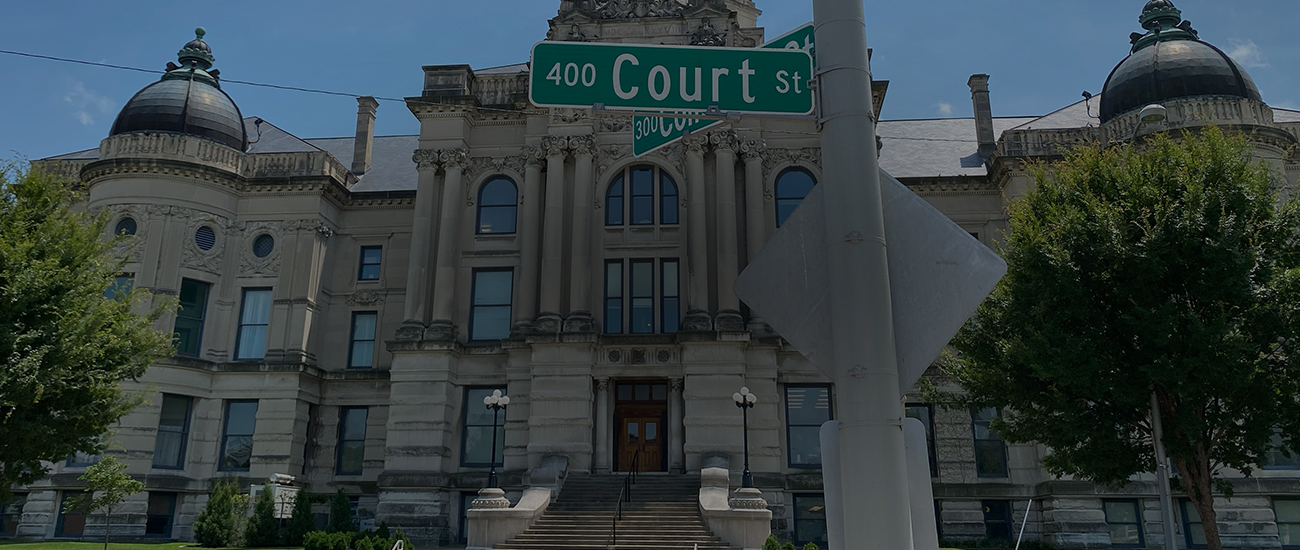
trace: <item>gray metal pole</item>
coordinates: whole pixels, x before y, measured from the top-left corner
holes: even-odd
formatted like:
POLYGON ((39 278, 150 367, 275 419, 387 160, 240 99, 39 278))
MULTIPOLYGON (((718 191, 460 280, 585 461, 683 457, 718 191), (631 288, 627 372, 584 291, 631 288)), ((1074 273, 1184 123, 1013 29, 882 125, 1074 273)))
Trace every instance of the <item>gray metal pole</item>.
POLYGON ((876 153, 864 11, 862 0, 813 0, 822 112, 822 155, 831 319, 840 428, 840 462, 855 467, 842 469, 843 511, 846 549, 913 550, 903 430, 903 411, 899 386, 878 163, 876 153))
POLYGON ((1156 471, 1160 502, 1165 544, 1166 550, 1177 550, 1177 544, 1174 534, 1174 523, 1172 502, 1168 471, 1168 463, 1162 440, 1163 433, 1161 415, 1158 404, 1157 394, 1153 392, 1151 398, 1151 414, 1154 450, 1157 464, 1156 471))

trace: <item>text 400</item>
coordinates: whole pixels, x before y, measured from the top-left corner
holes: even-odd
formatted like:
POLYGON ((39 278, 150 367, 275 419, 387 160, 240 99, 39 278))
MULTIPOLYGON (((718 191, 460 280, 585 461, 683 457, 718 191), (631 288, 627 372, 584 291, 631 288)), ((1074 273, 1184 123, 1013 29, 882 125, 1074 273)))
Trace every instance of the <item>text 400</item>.
POLYGON ((562 63, 556 63, 546 76, 546 79, 554 81, 556 85, 564 84, 571 87, 578 85, 579 79, 584 87, 592 87, 595 83, 597 75, 596 68, 593 64, 589 63, 582 65, 580 69, 576 63, 569 63, 562 68, 562 63))

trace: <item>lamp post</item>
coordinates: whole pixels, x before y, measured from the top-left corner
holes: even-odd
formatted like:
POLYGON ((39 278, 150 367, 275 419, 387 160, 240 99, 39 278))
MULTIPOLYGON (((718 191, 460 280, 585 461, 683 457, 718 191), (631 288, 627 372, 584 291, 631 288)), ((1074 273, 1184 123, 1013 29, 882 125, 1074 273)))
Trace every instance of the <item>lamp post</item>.
POLYGON ((757 400, 756 396, 749 391, 748 387, 742 387, 739 392, 732 394, 737 407, 742 408, 744 447, 744 468, 742 476, 742 488, 753 488, 753 482, 749 464, 747 414, 748 410, 754 407, 757 400))
POLYGON ((497 488, 498 486, 495 468, 495 454, 498 412, 509 405, 510 399, 508 396, 503 396, 501 390, 493 390, 492 395, 486 396, 483 401, 486 407, 493 410, 493 419, 492 442, 490 450, 490 469, 487 488, 497 488))

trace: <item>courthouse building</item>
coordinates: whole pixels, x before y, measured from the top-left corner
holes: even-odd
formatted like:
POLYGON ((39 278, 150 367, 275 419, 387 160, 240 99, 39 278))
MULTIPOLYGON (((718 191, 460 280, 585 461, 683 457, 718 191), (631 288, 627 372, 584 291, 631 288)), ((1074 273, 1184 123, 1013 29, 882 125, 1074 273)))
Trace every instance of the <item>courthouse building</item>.
MULTIPOLYGON (((306 140, 274 125, 275 112, 247 118, 221 84, 213 51, 201 36, 185 46, 163 76, 130 99, 99 146, 35 163, 86 184, 90 210, 110 212, 109 231, 127 234, 123 283, 179 298, 181 309, 161 322, 177 334, 177 353, 125 387, 150 397, 111 432, 111 449, 148 488, 128 501, 114 530, 129 537, 187 540, 215 479, 237 479, 245 488, 279 472, 309 492, 349 494, 363 523, 399 525, 421 546, 452 545, 465 535, 464 515, 494 462, 511 499, 530 486, 558 486, 568 477, 639 470, 696 480, 706 464, 728 467, 737 485, 743 459, 742 416, 731 396, 744 385, 759 397, 748 418, 750 466, 772 513, 772 533, 801 542, 825 539, 817 426, 836 415, 834 384, 735 297, 732 283, 821 176, 818 128, 809 120, 747 118, 636 158, 632 153, 632 118, 624 114, 530 106, 528 63, 483 69, 453 63, 424 66, 424 88, 406 100, 406 110, 360 97, 355 136, 306 140), (420 121, 419 136, 374 136, 375 116, 412 116, 420 121), (512 398, 498 424, 482 402, 495 389, 512 398)), ((1146 34, 1113 37, 1117 69, 1095 78, 1101 94, 1040 117, 993 118, 988 75, 970 77, 974 118, 879 122, 881 166, 989 246, 1008 228, 1007 205, 1031 185, 1025 166, 1087 141, 1120 142, 1161 130, 1215 124, 1246 132, 1283 189, 1300 181, 1300 112, 1269 108, 1243 68, 1197 34, 1168 0, 1133 5, 1146 34), (1167 121, 1143 124, 1137 111, 1150 103, 1164 104, 1167 121)), ((1005 444, 988 425, 993 413, 932 407, 913 391, 905 409, 930 427, 930 467, 942 539, 1009 538, 1032 497, 1025 537, 1064 546, 1159 546, 1164 539, 1153 477, 1140 477, 1120 491, 1052 477, 1041 467, 1042 446, 1005 444)), ((750 0, 562 0, 546 35, 548 40, 753 47, 778 34, 759 27, 760 8, 750 0)), ((1300 547, 1300 468, 1280 452, 1252 478, 1233 479, 1237 495, 1218 504, 1224 540, 1231 547, 1300 547)), ((49 479, 20 488, 0 513, 1 535, 58 540, 102 533, 102 519, 63 513, 60 505, 83 485, 76 479, 96 457, 77 456, 55 465, 49 479)), ((1200 527, 1193 508, 1179 505, 1177 541, 1196 546, 1200 527)), ((876 110, 884 104, 887 82, 875 83, 876 110)))

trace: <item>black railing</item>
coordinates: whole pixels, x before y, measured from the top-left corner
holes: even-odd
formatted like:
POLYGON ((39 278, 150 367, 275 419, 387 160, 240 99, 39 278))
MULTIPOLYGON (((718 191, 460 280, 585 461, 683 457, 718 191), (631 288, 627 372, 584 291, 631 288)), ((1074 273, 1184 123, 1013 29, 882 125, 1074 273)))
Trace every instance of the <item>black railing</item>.
POLYGON ((632 488, 635 484, 637 474, 639 470, 639 458, 644 447, 638 447, 631 462, 630 467, 624 478, 623 483, 616 506, 615 514, 612 521, 609 548, 614 550, 617 540, 617 523, 621 520, 622 506, 624 502, 631 502, 632 498, 632 488))

